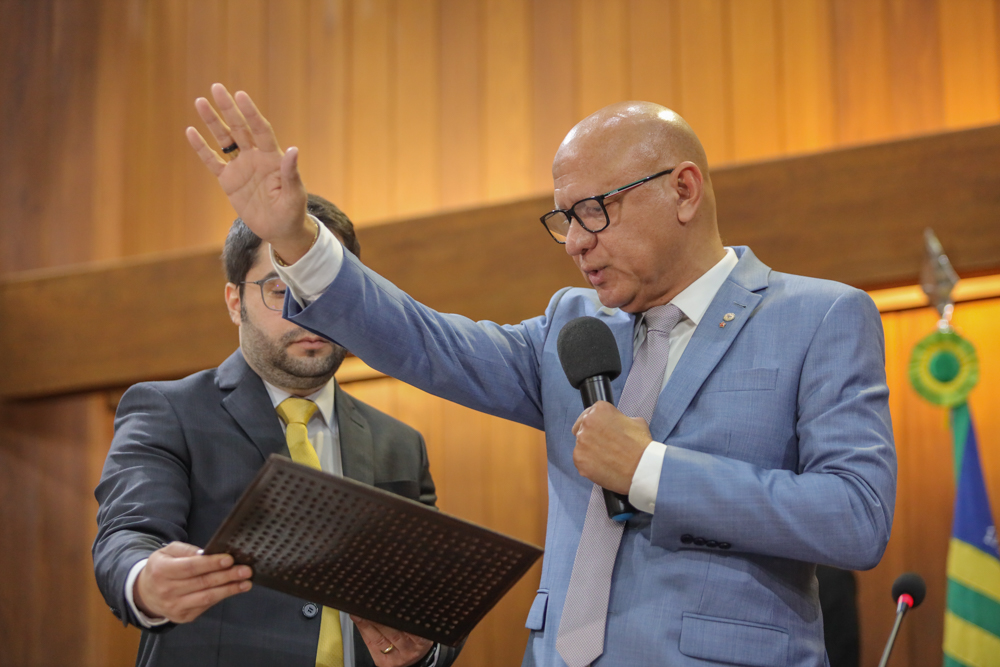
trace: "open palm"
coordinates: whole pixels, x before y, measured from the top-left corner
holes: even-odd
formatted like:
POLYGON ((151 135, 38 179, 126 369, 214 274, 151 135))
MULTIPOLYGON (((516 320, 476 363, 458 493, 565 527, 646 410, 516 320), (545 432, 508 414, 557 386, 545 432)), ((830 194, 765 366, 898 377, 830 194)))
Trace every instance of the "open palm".
POLYGON ((203 97, 194 101, 197 112, 221 147, 238 146, 227 155, 229 162, 209 146, 197 129, 189 127, 186 132, 188 141, 211 173, 216 176, 236 212, 253 232, 275 247, 275 251, 293 261, 305 251, 313 236, 314 227, 306 218, 307 193, 297 170, 297 149, 281 150, 271 127, 245 92, 237 92, 235 98, 218 82, 211 89, 218 111, 203 97))

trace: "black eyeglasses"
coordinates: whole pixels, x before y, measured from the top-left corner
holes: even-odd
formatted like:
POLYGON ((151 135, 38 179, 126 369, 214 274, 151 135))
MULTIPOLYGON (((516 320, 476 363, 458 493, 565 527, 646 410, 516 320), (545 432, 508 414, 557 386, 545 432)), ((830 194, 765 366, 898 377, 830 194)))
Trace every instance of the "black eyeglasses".
POLYGON ((276 311, 282 311, 287 287, 277 276, 256 281, 243 281, 239 285, 258 285, 261 292, 261 297, 264 304, 268 309, 276 311))
POLYGON ((548 232, 557 243, 565 244, 569 229, 573 219, 576 219, 584 230, 595 234, 605 229, 611 223, 604 203, 605 199, 641 185, 647 182, 672 172, 675 168, 671 168, 641 179, 603 194, 583 199, 575 203, 568 210, 556 209, 542 216, 540 220, 548 232))

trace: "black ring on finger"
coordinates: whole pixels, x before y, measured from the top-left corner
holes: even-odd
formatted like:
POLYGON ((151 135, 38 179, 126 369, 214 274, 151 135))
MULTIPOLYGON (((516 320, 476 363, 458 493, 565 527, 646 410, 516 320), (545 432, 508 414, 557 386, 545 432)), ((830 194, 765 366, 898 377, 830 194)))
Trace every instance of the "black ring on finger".
POLYGON ((230 145, 221 149, 224 154, 227 154, 239 150, 238 144, 235 141, 230 145))

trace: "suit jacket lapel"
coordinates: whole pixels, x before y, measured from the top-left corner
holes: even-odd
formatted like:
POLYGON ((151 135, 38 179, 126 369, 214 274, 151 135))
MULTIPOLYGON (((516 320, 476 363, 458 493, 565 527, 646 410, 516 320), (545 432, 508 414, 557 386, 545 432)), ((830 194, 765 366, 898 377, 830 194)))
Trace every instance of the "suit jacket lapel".
POLYGON ((341 389, 338 383, 335 387, 335 411, 338 424, 341 458, 344 476, 369 485, 374 485, 374 452, 372 434, 367 421, 356 408, 353 398, 341 389))
POLYGON ((662 443, 668 437, 702 385, 721 360, 752 315, 754 309, 764 296, 759 292, 767 287, 767 275, 770 269, 758 260, 748 248, 738 248, 739 262, 717 293, 690 340, 660 397, 650 427, 653 438, 662 443), (727 322, 723 316, 731 312, 735 318, 727 322))
POLYGON ((261 379, 248 365, 238 349, 218 369, 218 380, 220 388, 224 391, 228 390, 221 403, 246 434, 260 452, 264 460, 272 453, 290 456, 284 436, 277 416, 273 409, 270 397, 261 379))

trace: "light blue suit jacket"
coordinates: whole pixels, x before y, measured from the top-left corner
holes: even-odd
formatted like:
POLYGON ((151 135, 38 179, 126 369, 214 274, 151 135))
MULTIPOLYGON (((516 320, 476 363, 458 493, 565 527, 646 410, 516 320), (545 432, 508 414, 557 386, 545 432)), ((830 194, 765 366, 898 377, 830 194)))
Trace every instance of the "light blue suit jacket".
MULTIPOLYGON (((627 525, 615 565, 604 654, 594 665, 621 666, 734 664, 767 667, 824 665, 826 661, 814 563, 867 570, 879 562, 889 537, 894 503, 896 466, 885 377, 884 342, 879 314, 867 294, 845 285, 770 271, 746 248, 736 248, 739 262, 714 298, 661 395, 650 426, 653 437, 667 446, 654 514, 641 513, 627 525), (727 312, 736 316, 720 328, 727 312)), ((632 361, 633 315, 602 307, 593 290, 564 288, 553 297, 544 316, 505 326, 437 313, 419 304, 346 253, 343 268, 325 295, 303 310, 289 298, 285 314, 299 324, 340 343, 377 369, 456 403, 545 430, 548 456, 549 506, 545 556, 540 588, 526 622, 531 633, 523 665, 562 666, 555 640, 592 483, 578 474, 571 457, 576 440, 569 430, 582 409, 580 394, 568 384, 555 351, 558 332, 567 321, 582 315, 598 316, 612 328, 620 349, 624 372, 611 385, 619 397, 632 361)))

